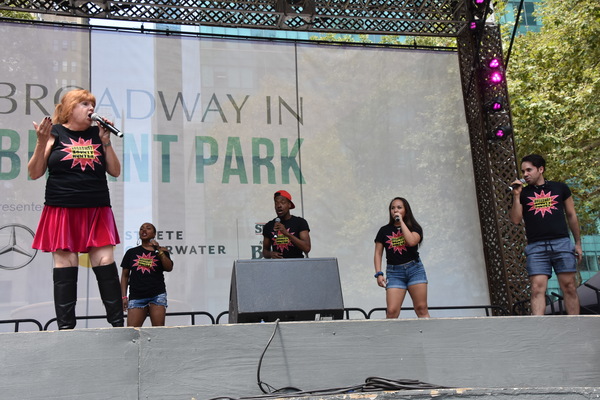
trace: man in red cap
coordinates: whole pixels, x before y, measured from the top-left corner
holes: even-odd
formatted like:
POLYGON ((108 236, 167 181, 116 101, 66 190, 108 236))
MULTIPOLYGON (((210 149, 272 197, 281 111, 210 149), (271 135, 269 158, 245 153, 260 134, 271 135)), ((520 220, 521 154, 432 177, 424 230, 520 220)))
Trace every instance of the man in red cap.
POLYGON ((304 258, 304 253, 308 254, 311 248, 310 231, 307 221, 303 218, 291 215, 290 210, 295 208, 291 195, 287 191, 281 190, 274 193, 274 204, 277 217, 266 224, 263 229, 263 256, 266 258, 304 258))

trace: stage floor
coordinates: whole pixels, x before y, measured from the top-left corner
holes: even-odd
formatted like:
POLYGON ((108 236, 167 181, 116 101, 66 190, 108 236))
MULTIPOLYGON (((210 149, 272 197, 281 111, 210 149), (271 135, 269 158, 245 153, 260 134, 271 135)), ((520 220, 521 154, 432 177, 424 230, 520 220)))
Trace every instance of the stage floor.
MULTIPOLYGON (((430 319, 366 320, 210 325, 151 328, 110 328, 0 334, 3 367, 0 371, 0 389, 4 398, 45 399, 180 399, 249 398, 263 395, 257 383, 258 374, 265 388, 295 387, 305 392, 362 385, 368 377, 418 381, 455 389, 438 389, 411 391, 387 391, 352 394, 352 398, 378 399, 423 398, 481 398, 501 396, 542 399, 600 398, 600 316, 434 318, 430 319)), ((303 394, 295 398, 348 399, 347 394, 310 396, 303 394)))

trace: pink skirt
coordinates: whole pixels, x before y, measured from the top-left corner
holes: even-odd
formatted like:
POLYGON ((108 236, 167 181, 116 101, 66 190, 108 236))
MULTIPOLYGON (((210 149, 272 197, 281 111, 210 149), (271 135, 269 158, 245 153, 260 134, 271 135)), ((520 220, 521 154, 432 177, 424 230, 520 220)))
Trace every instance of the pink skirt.
POLYGON ((73 208, 65 208, 45 205, 33 241, 32 248, 48 252, 54 252, 58 250, 86 253, 91 249, 121 243, 111 207, 73 208))

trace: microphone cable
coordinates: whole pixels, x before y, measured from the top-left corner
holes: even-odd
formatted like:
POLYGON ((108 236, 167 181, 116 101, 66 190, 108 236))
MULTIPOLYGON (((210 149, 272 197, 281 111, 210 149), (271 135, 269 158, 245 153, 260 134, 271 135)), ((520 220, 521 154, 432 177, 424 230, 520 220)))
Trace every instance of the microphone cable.
POLYGON ((274 399, 288 398, 313 395, 328 395, 388 391, 439 389, 453 389, 453 387, 442 386, 412 379, 391 379, 379 377, 368 377, 363 384, 356 385, 345 387, 304 391, 294 387, 285 387, 277 389, 262 380, 260 375, 263 359, 279 327, 280 318, 275 320, 275 326, 271 335, 259 359, 257 370, 257 383, 263 395, 234 398, 226 396, 216 397, 208 400, 241 400, 274 399))
POLYGON ((287 387, 276 389, 270 385, 262 381, 260 375, 261 367, 264 356, 272 341, 277 331, 278 331, 280 319, 278 317, 275 322, 275 326, 272 334, 260 357, 257 369, 257 383, 262 392, 266 394, 277 393, 294 393, 301 392, 301 390, 293 387, 287 387), (265 390, 264 386, 266 386, 269 390, 265 390))
POLYGON ((364 384, 356 385, 345 387, 292 392, 273 392, 268 394, 253 396, 246 396, 237 398, 227 397, 217 397, 208 400, 249 400, 272 399, 295 398, 305 396, 310 396, 319 395, 317 396, 344 394, 369 393, 384 391, 428 390, 439 389, 457 389, 454 387, 443 386, 412 379, 392 379, 380 377, 370 377, 366 379, 364 384))

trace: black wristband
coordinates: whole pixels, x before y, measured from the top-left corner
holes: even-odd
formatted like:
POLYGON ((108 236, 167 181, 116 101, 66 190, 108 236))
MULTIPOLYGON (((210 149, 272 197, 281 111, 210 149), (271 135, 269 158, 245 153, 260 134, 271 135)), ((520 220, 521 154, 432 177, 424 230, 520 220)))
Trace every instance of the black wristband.
POLYGON ((382 276, 385 274, 381 271, 379 271, 375 273, 374 277, 377 278, 380 276, 382 276))

